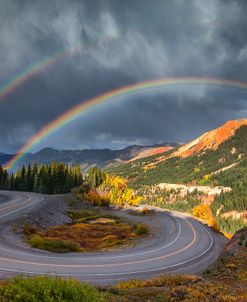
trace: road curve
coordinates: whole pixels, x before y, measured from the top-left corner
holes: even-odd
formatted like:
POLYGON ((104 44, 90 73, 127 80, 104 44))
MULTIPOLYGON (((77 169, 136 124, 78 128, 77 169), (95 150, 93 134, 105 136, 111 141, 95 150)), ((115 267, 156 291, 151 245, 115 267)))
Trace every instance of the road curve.
POLYGON ((146 240, 146 242, 129 249, 116 252, 78 254, 80 253, 57 254, 30 248, 26 249, 15 241, 15 237, 6 236, 6 225, 27 213, 43 207, 49 202, 49 197, 34 193, 14 192, 0 191, 0 276, 4 277, 15 274, 29 274, 33 275, 42 274, 69 276, 75 277, 81 280, 95 283, 108 284, 132 278, 142 278, 147 277, 164 272, 179 272, 196 273, 202 271, 210 263, 214 262, 217 258, 220 252, 217 246, 217 235, 204 225, 193 219, 184 215, 165 211, 160 211, 150 218, 158 225, 158 232, 154 239, 146 240))

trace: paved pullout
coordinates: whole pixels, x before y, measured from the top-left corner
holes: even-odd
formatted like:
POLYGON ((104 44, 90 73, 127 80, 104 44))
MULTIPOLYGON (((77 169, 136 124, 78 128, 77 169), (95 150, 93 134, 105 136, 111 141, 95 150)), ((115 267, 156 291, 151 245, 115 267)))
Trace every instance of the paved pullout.
POLYGON ((18 243, 15 236, 11 236, 11 232, 6 229, 14 220, 29 212, 34 212, 46 207, 47 203, 52 202, 53 197, 43 195, 34 193, 14 192, 0 191, 0 277, 5 277, 18 273, 35 275, 40 274, 50 274, 75 277, 79 279, 93 283, 108 284, 132 278, 144 278, 164 272, 177 272, 196 273, 200 272, 217 259, 221 250, 219 235, 212 232, 209 228, 190 217, 180 214, 161 210, 149 217, 143 218, 137 217, 152 226, 155 226, 156 236, 150 237, 131 248, 122 250, 102 253, 78 253, 58 254, 36 249, 28 248, 18 243))

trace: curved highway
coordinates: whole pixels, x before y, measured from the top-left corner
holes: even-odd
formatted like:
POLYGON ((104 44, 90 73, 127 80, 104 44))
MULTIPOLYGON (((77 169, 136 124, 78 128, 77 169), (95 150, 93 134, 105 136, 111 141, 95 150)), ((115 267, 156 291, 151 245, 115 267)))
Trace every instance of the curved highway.
POLYGON ((149 224, 156 225, 157 235, 143 242, 136 246, 129 249, 116 252, 83 254, 76 253, 58 254, 26 247, 18 243, 15 236, 7 234, 6 227, 11 225, 15 219, 24 215, 25 213, 38 210, 45 206, 49 201, 50 197, 34 193, 14 192, 0 191, 0 276, 3 277, 19 273, 26 274, 50 274, 75 277, 82 280, 94 283, 114 283, 118 281, 133 278, 138 278, 149 277, 156 274, 164 272, 179 272, 196 273, 201 271, 206 268, 208 264, 214 262, 217 258, 220 252, 217 242, 217 235, 212 232, 209 228, 190 217, 165 211, 159 211, 155 215, 148 218, 149 224))

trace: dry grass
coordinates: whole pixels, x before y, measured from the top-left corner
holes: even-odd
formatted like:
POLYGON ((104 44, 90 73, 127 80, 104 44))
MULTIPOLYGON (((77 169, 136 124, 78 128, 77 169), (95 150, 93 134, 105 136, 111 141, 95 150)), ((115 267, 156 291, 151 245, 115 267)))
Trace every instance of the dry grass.
POLYGON ((54 252, 89 252, 103 250, 110 250, 120 246, 132 243, 134 239, 146 235, 148 231, 144 225, 129 225, 122 223, 115 223, 115 221, 107 218, 97 218, 95 223, 79 223, 55 226, 49 228, 44 231, 35 231, 37 233, 29 232, 29 227, 25 227, 25 232, 29 242, 32 247, 48 250, 54 252))
POLYGON ((1 288, 6 285, 6 281, 2 280, 0 280, 0 288, 1 288))
POLYGON ((202 280, 201 279, 200 277, 191 275, 185 275, 179 274, 175 275, 163 274, 165 275, 161 275, 151 278, 152 279, 142 280, 134 279, 129 281, 125 281, 118 284, 116 286, 117 289, 125 289, 136 288, 157 287, 165 287, 169 286, 173 287, 177 286, 186 285, 197 283, 202 280))
POLYGON ((137 237, 132 227, 127 225, 121 224, 102 224, 93 224, 79 223, 77 224, 56 226, 48 229, 40 234, 43 238, 51 240, 56 240, 71 241, 75 243, 79 246, 82 251, 93 251, 110 248, 110 247, 117 246, 127 243, 129 240, 137 237))
POLYGON ((88 221, 89 224, 114 224, 116 223, 115 219, 107 218, 101 217, 103 218, 96 218, 98 219, 88 221))
POLYGON ((119 285, 108 290, 113 294, 109 302, 156 302, 160 301, 171 302, 181 301, 190 302, 242 302, 246 301, 244 296, 233 292, 231 288, 220 282, 209 281, 193 276, 182 275, 176 276, 161 276, 145 281, 131 281, 127 283, 119 285))
POLYGON ((229 290, 224 284, 209 282, 195 277, 195 281, 188 276, 169 276, 167 277, 161 276, 146 282, 144 281, 141 285, 137 286, 133 285, 130 283, 128 288, 111 288, 109 291, 113 294, 109 302, 156 302, 160 301, 173 302, 179 301, 194 302, 236 302, 245 301, 239 299, 232 293, 229 290))
POLYGON ((235 293, 244 296, 247 302, 247 247, 242 247, 238 254, 225 259, 223 258, 220 260, 215 270, 207 271, 204 273, 204 277, 208 280, 213 280, 218 283, 221 283, 234 289, 235 293))
POLYGON ((148 230, 146 226, 142 224, 139 225, 133 224, 125 219, 109 215, 102 214, 100 210, 88 209, 79 210, 71 209, 68 212, 68 216, 72 219, 73 223, 69 224, 54 226, 42 231, 34 227, 27 224, 23 226, 23 232, 26 236, 27 240, 32 247, 48 250, 54 252, 88 252, 104 250, 111 250, 122 245, 133 244, 133 240, 139 237, 142 237, 148 234, 148 230))

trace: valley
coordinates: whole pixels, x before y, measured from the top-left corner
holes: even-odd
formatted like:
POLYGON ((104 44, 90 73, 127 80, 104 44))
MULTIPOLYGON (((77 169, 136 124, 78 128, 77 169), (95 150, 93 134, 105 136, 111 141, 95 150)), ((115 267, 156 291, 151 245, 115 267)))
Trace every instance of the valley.
MULTIPOLYGON (((28 153, 24 154, 22 158, 13 168, 14 171, 23 166, 21 165, 35 164, 33 163, 42 164, 51 164, 53 161, 62 162, 66 164, 73 165, 80 164, 82 170, 86 171, 91 167, 96 165, 100 167, 104 167, 115 163, 124 162, 137 158, 141 158, 155 154, 158 154, 171 149, 175 147, 179 146, 179 143, 172 143, 154 144, 156 145, 144 146, 132 145, 120 150, 102 149, 97 149, 93 150, 89 149, 79 150, 58 150, 50 148, 45 148, 35 153, 28 153)), ((0 165, 4 166, 7 165, 10 159, 16 155, 14 154, 10 154, 0 153, 0 165)))

